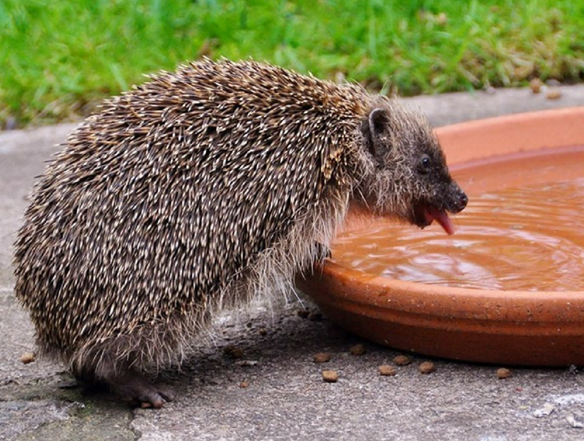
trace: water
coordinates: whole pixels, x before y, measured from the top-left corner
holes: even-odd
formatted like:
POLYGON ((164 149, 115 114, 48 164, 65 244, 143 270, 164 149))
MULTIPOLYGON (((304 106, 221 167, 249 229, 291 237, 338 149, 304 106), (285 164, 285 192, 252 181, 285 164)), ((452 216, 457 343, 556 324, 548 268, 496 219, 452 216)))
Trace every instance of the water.
POLYGON ((470 197, 469 206, 453 220, 458 227, 456 234, 448 237, 437 225, 424 230, 385 221, 376 221, 367 227, 345 233, 338 238, 333 249, 333 260, 365 272, 408 281, 481 289, 544 291, 584 291, 584 148, 575 148, 552 154, 515 155, 471 164, 453 172, 470 197))

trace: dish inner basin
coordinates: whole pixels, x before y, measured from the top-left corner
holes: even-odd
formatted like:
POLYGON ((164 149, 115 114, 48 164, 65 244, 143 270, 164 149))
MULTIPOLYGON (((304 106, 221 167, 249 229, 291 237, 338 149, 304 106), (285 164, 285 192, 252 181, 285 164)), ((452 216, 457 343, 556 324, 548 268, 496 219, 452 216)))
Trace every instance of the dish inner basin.
POLYGON ((437 224, 420 231, 415 227, 397 224, 391 219, 377 219, 366 222, 350 220, 344 232, 335 240, 332 250, 332 262, 370 274, 406 281, 476 289, 530 291, 584 291, 584 166, 584 146, 513 153, 459 164, 450 168, 453 176, 469 196, 469 203, 466 209, 453 219, 458 231, 452 236, 447 236, 437 224))

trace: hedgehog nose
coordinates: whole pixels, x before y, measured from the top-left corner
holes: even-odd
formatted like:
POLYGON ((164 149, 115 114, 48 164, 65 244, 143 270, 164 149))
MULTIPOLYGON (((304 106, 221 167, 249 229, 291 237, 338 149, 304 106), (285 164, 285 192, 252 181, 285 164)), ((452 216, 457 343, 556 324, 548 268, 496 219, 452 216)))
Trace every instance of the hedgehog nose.
POLYGON ((468 202, 468 198, 466 194, 463 191, 460 196, 459 203, 461 210, 465 208, 468 202))
POLYGON ((466 206, 468 202, 468 198, 466 194, 461 190, 460 191, 460 195, 459 193, 458 197, 455 202, 455 212, 459 212, 463 210, 466 206))
POLYGON ((450 188, 450 203, 448 209, 451 213, 457 213, 463 210, 466 206, 468 202, 468 198, 464 191, 459 187, 457 183, 452 182, 450 188))

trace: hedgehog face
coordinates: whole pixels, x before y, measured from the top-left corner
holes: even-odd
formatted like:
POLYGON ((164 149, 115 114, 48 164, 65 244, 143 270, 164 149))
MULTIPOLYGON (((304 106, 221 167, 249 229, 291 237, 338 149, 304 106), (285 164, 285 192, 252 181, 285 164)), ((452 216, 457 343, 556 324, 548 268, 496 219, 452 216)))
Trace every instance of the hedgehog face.
POLYGON ((464 209, 468 200, 466 195, 450 176, 444 155, 436 139, 426 121, 419 116, 395 104, 390 104, 372 110, 364 121, 361 128, 364 139, 364 146, 374 165, 371 176, 366 181, 364 195, 366 204, 377 214, 404 220, 423 228, 436 220, 448 234, 453 234, 453 225, 447 213, 457 213, 464 209))

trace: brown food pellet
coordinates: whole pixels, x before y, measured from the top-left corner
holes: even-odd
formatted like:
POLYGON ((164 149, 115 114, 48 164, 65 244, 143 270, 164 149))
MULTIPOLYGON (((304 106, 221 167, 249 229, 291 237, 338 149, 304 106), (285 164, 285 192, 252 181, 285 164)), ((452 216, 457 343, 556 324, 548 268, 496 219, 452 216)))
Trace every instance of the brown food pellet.
POLYGON ((556 100, 560 98, 561 98, 562 94, 561 91, 557 90, 551 90, 547 92, 546 97, 549 100, 556 100))
POLYGON ((31 352, 27 352, 23 354, 22 354, 20 358, 20 361, 25 364, 31 363, 31 362, 35 361, 36 356, 35 353, 31 352))
POLYGON ((223 351, 225 356, 226 356, 233 359, 239 359, 243 358, 244 354, 243 350, 242 349, 235 346, 230 345, 225 347, 223 351))
POLYGON ((512 372, 510 369, 504 368, 500 368, 496 370, 496 375, 498 379, 506 379, 512 377, 512 372))
POLYGON ((395 367, 388 365, 382 365, 380 366, 379 367, 379 374, 383 376, 394 376, 397 374, 397 370, 395 367))
POLYGON ((542 85, 543 85, 542 81, 538 78, 535 78, 531 80, 529 85, 533 93, 536 94, 540 93, 542 85))
POLYGON ((267 330, 264 328, 260 328, 259 330, 259 334, 262 336, 266 336, 267 334, 267 330))
POLYGON ((399 355, 393 358, 393 363, 398 366, 405 366, 409 365, 412 361, 413 360, 409 357, 405 355, 399 355))
POLYGON ((313 360, 316 363, 324 363, 330 361, 332 357, 330 353, 318 353, 314 355, 313 360))
POLYGON ((422 363, 421 363, 418 369, 421 374, 429 374, 435 371, 435 366, 433 362, 427 361, 422 363))
POLYGON ((239 387, 242 388, 247 388, 249 386, 249 382, 247 381, 242 381, 239 383, 239 387))
POLYGON ((325 382, 333 383, 338 381, 339 376, 337 371, 332 370, 323 370, 322 373, 322 377, 325 382))
POLYGON ((351 355, 359 356, 363 355, 366 351, 366 349, 364 345, 359 343, 351 347, 349 351, 351 355))

